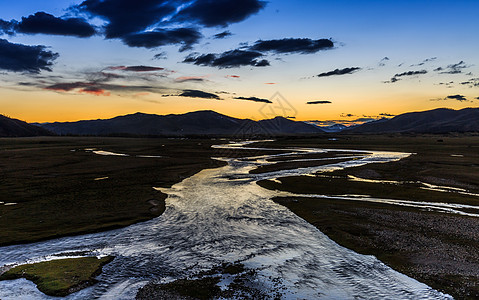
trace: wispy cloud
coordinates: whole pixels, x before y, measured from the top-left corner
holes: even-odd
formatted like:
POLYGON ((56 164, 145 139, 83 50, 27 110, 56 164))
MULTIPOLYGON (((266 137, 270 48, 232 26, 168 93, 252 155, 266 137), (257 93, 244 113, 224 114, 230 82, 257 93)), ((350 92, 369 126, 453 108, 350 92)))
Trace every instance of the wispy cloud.
POLYGON ((233 34, 229 31, 223 31, 223 32, 215 34, 213 37, 215 39, 223 39, 232 35, 233 34))
POLYGON ((208 76, 182 76, 175 79, 176 82, 204 82, 208 76))
POLYGON ((381 59, 378 64, 379 67, 383 67, 386 66, 387 62, 391 59, 389 57, 385 57, 381 59))
POLYGON ((426 70, 419 70, 417 71, 409 71, 395 74, 390 80, 391 81, 387 81, 384 83, 394 83, 402 79, 400 78, 403 77, 416 76, 426 74, 429 72, 426 70))
POLYGON ((463 73, 463 70, 469 67, 464 61, 460 61, 459 63, 447 65, 446 67, 439 67, 435 69, 433 70, 442 74, 459 74, 463 73))
POLYGON ((428 58, 419 63, 410 65, 410 67, 421 66, 422 66, 430 62, 432 62, 438 59, 436 58, 438 57, 430 57, 432 58, 428 58))
POLYGON ((475 87, 479 87, 479 78, 472 78, 468 80, 460 83, 462 85, 463 85, 467 86, 471 88, 475 87))
POLYGON ((267 99, 263 99, 255 97, 236 97, 233 99, 239 100, 243 100, 256 102, 269 103, 269 104, 272 103, 271 101, 267 99))

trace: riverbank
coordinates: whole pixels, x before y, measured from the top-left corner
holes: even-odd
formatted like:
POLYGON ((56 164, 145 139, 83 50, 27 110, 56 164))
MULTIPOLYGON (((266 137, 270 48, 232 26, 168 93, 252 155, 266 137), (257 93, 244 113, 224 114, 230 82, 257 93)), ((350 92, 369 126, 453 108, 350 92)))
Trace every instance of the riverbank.
POLYGON ((165 139, 61 137, 41 137, 39 138, 8 138, 0 139, 0 205, 0 246, 32 242, 66 236, 102 231, 126 226, 157 217, 164 212, 166 195, 152 187, 168 187, 206 168, 215 168, 226 164, 211 158, 215 152, 210 145, 221 142, 207 139, 165 139))
MULTIPOLYGON (((479 218, 469 217, 389 204, 333 199, 324 199, 301 197, 281 197, 273 200, 287 207, 296 214, 315 226, 339 244, 362 254, 372 254, 396 270, 460 299, 477 299, 479 295, 479 218)), ((316 194, 336 196, 345 194, 366 195, 382 198, 479 205, 479 197, 473 195, 479 193, 479 138, 475 136, 341 136, 337 140, 319 139, 281 140, 270 144, 270 147, 296 146, 341 149, 383 150, 416 153, 400 161, 384 164, 374 164, 313 176, 298 176, 281 178, 277 181, 263 181, 259 183, 262 187, 304 194, 316 194), (438 191, 437 187, 430 189, 423 183, 442 187, 443 191, 438 191)))

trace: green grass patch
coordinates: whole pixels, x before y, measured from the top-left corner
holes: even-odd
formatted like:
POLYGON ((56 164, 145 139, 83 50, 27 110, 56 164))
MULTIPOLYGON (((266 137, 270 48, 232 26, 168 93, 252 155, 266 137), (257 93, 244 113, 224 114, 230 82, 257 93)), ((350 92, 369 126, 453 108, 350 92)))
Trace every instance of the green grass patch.
POLYGON ((0 276, 0 280, 11 280, 23 278, 34 282, 39 290, 47 295, 54 296, 65 296, 74 292, 92 285, 96 282, 95 277, 100 274, 104 265, 112 261, 114 257, 108 256, 100 259, 93 257, 75 258, 47 261, 38 263, 21 265, 13 268, 4 273, 0 276))

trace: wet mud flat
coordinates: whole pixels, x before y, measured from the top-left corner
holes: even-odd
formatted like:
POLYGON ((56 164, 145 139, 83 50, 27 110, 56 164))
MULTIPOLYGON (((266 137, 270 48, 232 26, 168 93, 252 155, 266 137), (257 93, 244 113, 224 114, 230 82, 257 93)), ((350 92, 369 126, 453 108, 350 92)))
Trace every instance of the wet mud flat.
POLYGON ((341 136, 334 142, 324 139, 281 140, 271 144, 277 146, 304 146, 347 149, 346 148, 410 152, 415 154, 397 161, 384 164, 373 164, 307 176, 293 176, 260 181, 260 186, 273 190, 286 191, 307 196, 275 197, 274 201, 286 207, 315 226, 339 244, 364 254, 372 254, 396 270, 460 299, 477 299, 479 295, 479 220, 477 207, 479 203, 479 136, 428 136, 341 136), (408 200, 407 206, 381 202, 361 201, 361 196, 368 198, 402 200, 408 200), (436 210, 444 204, 458 213, 436 210), (332 197, 309 197, 318 194, 332 197), (422 203, 416 208, 414 202, 422 203))

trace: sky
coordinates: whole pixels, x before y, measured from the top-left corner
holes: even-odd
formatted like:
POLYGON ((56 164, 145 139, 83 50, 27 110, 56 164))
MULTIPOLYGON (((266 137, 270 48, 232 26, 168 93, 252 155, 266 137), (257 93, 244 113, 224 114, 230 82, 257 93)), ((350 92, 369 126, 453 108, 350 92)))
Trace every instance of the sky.
POLYGON ((479 106, 479 17, 479 0, 440 1, 420 0, 389 1, 251 0, 62 0, 42 1, 26 0, 8 1, 0 0, 0 114, 31 122, 48 122, 106 118, 138 112, 157 114, 178 114, 200 110, 212 110, 238 118, 262 119, 283 116, 305 121, 339 121, 348 123, 443 107, 457 109, 479 106))

